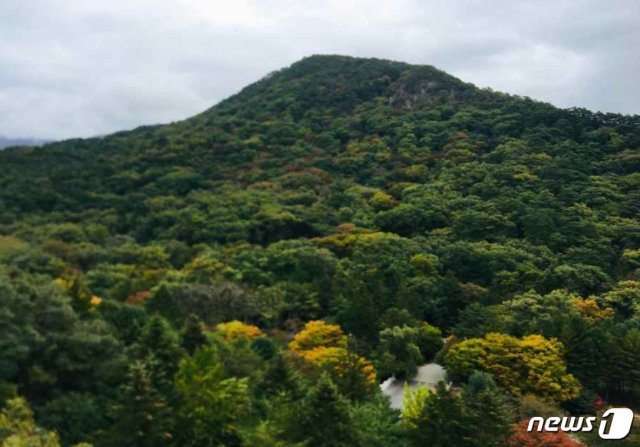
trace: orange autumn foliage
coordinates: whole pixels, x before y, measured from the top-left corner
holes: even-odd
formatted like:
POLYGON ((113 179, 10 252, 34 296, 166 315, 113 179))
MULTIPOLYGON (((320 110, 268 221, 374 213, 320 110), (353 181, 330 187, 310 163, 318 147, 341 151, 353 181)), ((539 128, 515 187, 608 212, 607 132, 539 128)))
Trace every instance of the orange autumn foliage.
POLYGON ((613 317, 614 311, 612 308, 601 308, 596 301, 597 300, 591 298, 582 300, 578 298, 572 301, 572 303, 575 307, 585 319, 592 323, 608 319, 613 317))
POLYGON ((144 290, 128 296, 125 302, 129 304, 139 305, 143 304, 145 300, 151 296, 151 292, 147 290, 144 290))

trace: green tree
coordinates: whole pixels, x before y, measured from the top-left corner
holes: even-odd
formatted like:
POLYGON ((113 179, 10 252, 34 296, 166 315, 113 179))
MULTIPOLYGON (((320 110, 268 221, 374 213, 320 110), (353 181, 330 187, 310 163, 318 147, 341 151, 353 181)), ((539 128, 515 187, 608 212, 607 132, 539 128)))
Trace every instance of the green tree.
POLYGON ((187 319, 183 328, 181 336, 181 346, 190 355, 194 353, 196 349, 207 344, 208 342, 207 338, 202 329, 202 324, 195 315, 190 315, 187 319))
POLYGON ((462 399, 453 393, 441 382, 437 386, 435 391, 430 391, 422 387, 412 393, 407 386, 405 393, 405 406, 402 413, 402 422, 411 445, 418 446, 428 445, 438 447, 458 446, 462 447, 474 445, 470 437, 469 426, 469 421, 465 413, 462 399))
POLYGON ((386 399, 379 397, 370 401, 359 404, 352 408, 352 418, 357 440, 353 445, 377 447, 396 446, 400 447, 408 445, 401 425, 398 411, 390 408, 386 399))
POLYGON ((165 319, 157 315, 151 317, 143 329, 140 337, 136 344, 132 348, 135 358, 143 360, 154 384, 161 391, 167 393, 172 387, 172 380, 178 368, 180 360, 185 354, 184 350, 180 347, 178 335, 165 319))
POLYGON ((423 321, 416 329, 416 343, 422 355, 423 361, 431 361, 435 356, 443 347, 443 339, 441 330, 423 321))
POLYGON ((196 351, 193 356, 183 359, 180 363, 175 382, 179 398, 178 414, 179 420, 179 436, 175 441, 180 445, 188 446, 219 445, 232 446, 241 444, 241 425, 246 422, 250 412, 250 403, 246 379, 225 378, 222 365, 214 347, 205 347, 196 351))
POLYGON ((303 442, 320 447, 345 447, 354 445, 357 435, 353 424, 350 406, 348 400, 339 394, 338 390, 327 375, 323 375, 313 387, 308 390, 308 394, 300 403, 289 408, 289 413, 287 417, 285 434, 292 442, 303 442), (330 427, 330 433, 326 430, 330 427))
POLYGON ((38 423, 45 427, 55 427, 62 445, 71 445, 85 441, 95 441, 103 430, 109 426, 110 421, 107 414, 109 405, 114 402, 110 395, 105 396, 95 392, 86 392, 82 393, 74 392, 60 394, 49 400, 44 405, 37 408, 38 423))
POLYGON ((505 397, 495 384, 491 375, 477 371, 469 377, 468 384, 463 388, 462 395, 464 410, 467 415, 473 443, 479 447, 500 447, 511 432, 510 427, 512 421, 512 410, 508 405, 505 397))
POLYGON ((133 446, 148 447, 169 444, 173 438, 174 414, 165 397, 155 388, 151 376, 143 362, 137 362, 131 366, 127 383, 121 387, 118 405, 112 411, 113 423, 104 437, 104 445, 113 446, 133 446))
POLYGON ((386 329, 380 332, 380 342, 377 357, 377 362, 381 377, 387 377, 394 375, 398 378, 410 378, 414 376, 423 359, 417 339, 417 329, 406 326, 386 329))

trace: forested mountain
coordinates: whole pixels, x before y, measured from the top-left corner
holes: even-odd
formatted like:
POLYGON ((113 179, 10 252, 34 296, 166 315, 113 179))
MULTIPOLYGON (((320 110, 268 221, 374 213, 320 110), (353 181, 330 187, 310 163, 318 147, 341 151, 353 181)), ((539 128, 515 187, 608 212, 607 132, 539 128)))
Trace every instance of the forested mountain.
MULTIPOLYGON (((640 116, 594 113, 580 109, 565 110, 533 100, 477 88, 432 67, 338 56, 312 56, 271 74, 201 114, 181 122, 140 128, 95 139, 69 140, 40 147, 10 148, 0 152, 0 338, 0 440, 39 438, 42 445, 157 446, 265 445, 362 446, 420 445, 463 446, 538 445, 534 435, 556 437, 557 445, 578 445, 564 434, 527 434, 519 422, 533 415, 596 414, 608 405, 638 406, 640 395, 640 116), (444 364, 455 387, 410 395, 402 419, 380 394, 377 383, 391 376, 409 377, 434 356, 444 364)), ((637 445, 633 434, 618 445, 637 445)))

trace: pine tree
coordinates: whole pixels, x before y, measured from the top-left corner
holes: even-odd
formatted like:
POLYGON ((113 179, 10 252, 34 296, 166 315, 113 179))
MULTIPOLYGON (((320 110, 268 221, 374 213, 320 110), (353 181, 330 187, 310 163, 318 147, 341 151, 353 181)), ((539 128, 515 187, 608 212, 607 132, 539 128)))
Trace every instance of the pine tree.
POLYGON ((491 375, 481 372, 474 372, 469 379, 468 385, 464 388, 462 395, 465 412, 469 419, 469 427, 471 429, 473 444, 479 447, 497 447, 502 445, 509 434, 511 420, 505 397, 496 386, 491 375))
POLYGON ((355 429, 352 422, 348 400, 339 393, 336 387, 327 375, 322 375, 317 384, 309 390, 308 396, 301 403, 301 409, 294 405, 288 423, 288 429, 284 431, 295 442, 306 442, 310 445, 320 447, 349 447, 354 445, 356 436, 355 429))
POLYGON ((196 349, 207 344, 208 341, 202 329, 202 322, 193 314, 188 317, 182 332, 181 345, 190 355, 194 353, 196 349))
POLYGON ((131 368, 128 382, 121 388, 120 403, 113 411, 114 423, 106 436, 106 445, 111 446, 152 447, 160 445, 165 445, 172 439, 173 419, 173 413, 164 396, 155 388, 149 372, 143 362, 137 362, 131 368))
POLYGON ((409 393, 403 413, 403 423, 406 429, 407 436, 411 444, 417 446, 448 447, 454 446, 459 447, 475 446, 469 436, 469 419, 464 410, 462 399, 447 389, 443 382, 440 382, 434 392, 422 388, 413 393, 409 393))
POLYGON ((151 379, 156 387, 163 392, 168 393, 172 387, 172 379, 178 369, 178 364, 180 360, 184 355, 184 351, 179 345, 177 336, 166 320, 158 316, 154 316, 149 321, 143 330, 140 339, 133 348, 134 358, 143 359, 150 374, 151 379))
POLYGON ((198 447, 223 445, 228 447, 241 445, 241 424, 246 421, 250 413, 250 401, 246 379, 226 378, 217 352, 214 347, 209 346, 196 351, 193 356, 183 359, 176 377, 175 384, 180 402, 178 414, 181 425, 179 430, 180 438, 176 440, 178 445, 198 447))
POLYGON ((283 355, 277 355, 269 364, 260 381, 260 385, 256 387, 256 394, 261 397, 269 398, 287 394, 293 399, 302 398, 305 394, 305 390, 303 387, 301 374, 291 365, 287 362, 283 355))

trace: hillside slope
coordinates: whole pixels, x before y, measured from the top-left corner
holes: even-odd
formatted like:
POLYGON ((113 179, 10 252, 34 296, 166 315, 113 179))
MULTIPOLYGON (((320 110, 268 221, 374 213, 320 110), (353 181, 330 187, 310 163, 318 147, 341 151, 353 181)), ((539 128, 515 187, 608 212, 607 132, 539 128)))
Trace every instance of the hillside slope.
MULTIPOLYGON (((496 151, 501 145, 525 144, 525 148, 497 157, 510 163, 527 154, 546 153, 552 157, 545 167, 563 165, 584 175, 623 174, 635 168, 633 152, 639 145, 638 117, 593 114, 583 110, 563 111, 543 103, 477 89, 429 66, 414 66, 382 60, 329 56, 313 56, 271 75, 196 117, 174 124, 141 128, 98 139, 74 140, 52 144, 43 149, 17 149, 4 152, 0 160, 5 167, 0 179, 2 208, 8 215, 101 208, 115 208, 121 221, 130 222, 121 231, 136 231, 142 224, 138 216, 125 208, 133 203, 144 208, 144 204, 131 195, 186 197, 190 191, 209 188, 216 182, 229 182, 241 188, 271 180, 279 189, 276 202, 291 194, 301 194, 278 180, 284 177, 312 177, 325 188, 340 180, 389 190, 390 183, 428 183, 446 172, 454 172, 464 166, 496 166, 496 151), (416 164, 431 170, 416 182, 403 171, 416 164), (319 170, 313 174, 301 172, 310 169, 319 170), (319 180, 323 173, 332 181, 319 180), (563 149, 559 145, 582 146, 563 149)), ((312 201, 319 206, 329 191, 320 191, 316 185, 312 201)), ((292 204, 289 208, 296 216, 307 212, 292 204)), ((323 223, 304 218, 317 228, 323 223)), ((400 189, 391 193, 399 199, 400 189)), ((541 186, 550 178, 543 176, 541 186)))

